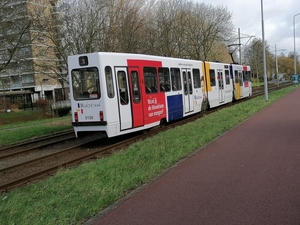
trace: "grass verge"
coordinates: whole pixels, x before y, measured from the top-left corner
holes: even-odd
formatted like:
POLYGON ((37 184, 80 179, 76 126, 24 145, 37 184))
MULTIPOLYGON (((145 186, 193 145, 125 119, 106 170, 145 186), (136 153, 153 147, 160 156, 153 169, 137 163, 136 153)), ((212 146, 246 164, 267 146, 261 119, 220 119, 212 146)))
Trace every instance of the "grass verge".
POLYGON ((84 164, 74 169, 60 171, 53 177, 10 192, 1 194, 0 213, 0 224, 81 224, 87 219, 125 195, 133 189, 149 181, 180 160, 206 144, 288 93, 296 89, 296 87, 290 87, 269 94, 269 102, 265 101, 263 96, 251 100, 226 109, 221 110, 213 114, 204 117, 194 122, 166 131, 146 140, 133 144, 126 150, 113 154, 112 157, 100 159, 93 162, 84 164))
MULTIPOLYGON (((71 122, 71 116, 67 116, 63 117, 46 119, 38 119, 33 121, 19 122, 10 124, 0 125, 0 146, 6 145, 12 143, 21 141, 49 134, 53 134, 53 133, 65 130, 72 129, 71 122)), ((15 117, 20 113, 9 113, 15 117)), ((21 116, 24 114, 22 113, 19 115, 21 116)))
POLYGON ((47 114, 47 111, 39 109, 34 109, 36 110, 24 110, 26 111, 21 110, 15 111, 8 113, 0 113, 0 125, 12 125, 18 123, 20 123, 33 120, 38 120, 42 119, 51 118, 51 116, 47 114))

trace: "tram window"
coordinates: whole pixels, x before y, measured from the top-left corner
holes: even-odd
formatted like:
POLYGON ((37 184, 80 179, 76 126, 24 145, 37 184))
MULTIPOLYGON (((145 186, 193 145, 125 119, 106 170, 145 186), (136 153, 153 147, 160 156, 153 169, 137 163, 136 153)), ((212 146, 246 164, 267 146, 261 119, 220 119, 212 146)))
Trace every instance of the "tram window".
POLYGON ((234 73, 235 79, 235 83, 239 83, 239 82, 238 79, 239 81, 238 76, 238 71, 235 70, 234 73))
POLYGON ((82 66, 87 66, 88 64, 88 57, 86 56, 80 56, 79 59, 79 65, 82 66))
POLYGON ((235 83, 237 84, 241 84, 239 85, 243 86, 242 75, 241 71, 237 71, 236 69, 235 74, 235 83))
POLYGON ((201 86, 200 70, 198 69, 193 69, 193 76, 194 88, 200 88, 201 86))
POLYGON ((225 70, 225 77, 226 85, 229 85, 230 83, 230 81, 229 70, 225 70))
POLYGON ((184 70, 182 74, 183 75, 183 79, 184 87, 183 85, 184 90, 184 94, 187 95, 188 93, 187 78, 186 72, 184 70))
POLYGON ((171 90, 170 85, 170 81, 169 68, 158 68, 159 77, 160 81, 160 91, 163 92, 169 92, 171 90))
POLYGON ((114 98, 115 94, 113 86, 113 80, 111 67, 107 66, 106 65, 105 69, 106 87, 107 85, 107 94, 109 98, 114 98))
POLYGON ((75 100, 90 100, 99 99, 101 96, 100 88, 99 73, 97 68, 93 67, 92 68, 88 68, 76 69, 72 70, 71 74, 72 78, 72 82, 73 96, 75 100))
POLYGON ((216 70, 211 69, 209 70, 210 76, 210 82, 211 86, 216 86, 215 71, 216 70))
POLYGON ((241 70, 239 73, 239 77, 240 85, 243 86, 243 74, 241 70))
POLYGON ((244 82, 249 81, 250 81, 250 71, 243 71, 243 78, 244 82))
POLYGON ((156 68, 154 67, 144 67, 144 75, 145 87, 146 93, 157 93, 158 91, 157 79, 156 68))
POLYGON ((131 76, 131 80, 132 84, 131 83, 132 88, 133 98, 134 103, 139 103, 140 101, 140 92, 138 76, 138 72, 136 71, 131 71, 130 76, 131 76))
POLYGON ((251 79, 250 71, 248 71, 246 72, 247 76, 247 81, 249 81, 250 83, 251 79))
POLYGON ((128 96, 128 87, 126 78, 126 74, 125 71, 118 71, 117 74, 119 90, 120 100, 120 104, 123 105, 127 105, 129 101, 128 96))
POLYGON ((218 84, 220 89, 224 89, 223 82, 223 76, 222 72, 218 71, 217 74, 218 74, 217 78, 218 80, 218 84))
POLYGON ((173 91, 177 91, 182 89, 181 83, 180 70, 179 68, 171 68, 171 73, 172 89, 173 91))
POLYGON ((186 71, 183 71, 182 76, 183 74, 183 79, 184 87, 183 85, 184 90, 184 94, 186 95, 189 94, 187 93, 192 94, 193 90, 192 92, 192 89, 191 74, 189 70, 186 74, 186 71))
POLYGON ((188 71, 188 80, 189 90, 189 94, 192 94, 193 93, 192 84, 191 73, 192 72, 188 71))

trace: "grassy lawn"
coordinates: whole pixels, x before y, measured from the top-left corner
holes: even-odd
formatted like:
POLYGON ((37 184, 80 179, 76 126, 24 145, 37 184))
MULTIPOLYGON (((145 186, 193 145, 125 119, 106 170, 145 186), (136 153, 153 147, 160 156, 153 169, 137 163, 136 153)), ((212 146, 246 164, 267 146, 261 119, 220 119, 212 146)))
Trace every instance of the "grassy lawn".
POLYGON ((71 116, 68 116, 56 118, 52 118, 45 113, 44 111, 40 110, 34 110, 30 111, 22 111, 6 113, 0 113, 0 146, 32 138, 65 130, 72 128, 71 123, 71 116))
POLYGON ((29 121, 45 119, 51 118, 52 117, 45 112, 46 111, 40 110, 30 110, 22 111, 24 110, 20 110, 15 112, 3 113, 5 112, 0 113, 0 127, 3 125, 15 124, 29 121))
POLYGON ((117 200, 125 195, 133 189, 151 180, 168 168, 222 134, 297 88, 298 87, 289 87, 278 91, 269 93, 269 102, 264 101, 264 95, 251 100, 206 116, 194 122, 172 129, 140 142, 133 144, 126 150, 115 153, 112 157, 100 159, 90 163, 86 163, 74 169, 62 170, 53 177, 10 192, 1 194, 0 209, 0 224, 81 224, 87 219, 113 203, 117 200))
POLYGON ((258 87, 264 85, 264 83, 262 82, 252 82, 252 87, 258 87))

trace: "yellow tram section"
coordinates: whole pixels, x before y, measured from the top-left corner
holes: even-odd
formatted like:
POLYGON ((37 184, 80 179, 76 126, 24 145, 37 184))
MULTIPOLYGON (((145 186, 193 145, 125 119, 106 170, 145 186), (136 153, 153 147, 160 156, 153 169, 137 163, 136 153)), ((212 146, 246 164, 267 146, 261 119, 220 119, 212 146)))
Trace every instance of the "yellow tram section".
POLYGON ((241 86, 239 81, 236 81, 238 82, 234 84, 235 89, 234 87, 234 89, 235 99, 238 100, 240 99, 242 95, 241 96, 242 92, 241 86))
POLYGON ((242 85, 243 87, 242 83, 243 85, 241 78, 239 77, 233 77, 234 79, 234 95, 236 96, 234 96, 236 100, 238 100, 242 98, 242 85))
MULTIPOLYGON (((204 80, 204 84, 203 86, 204 92, 211 92, 212 90, 210 74, 210 69, 213 69, 213 64, 210 62, 203 62, 202 67, 203 74, 204 80)), ((234 94, 234 98, 237 100, 242 98, 242 88, 243 84, 241 79, 243 78, 239 77, 235 77, 234 73, 233 76, 233 82, 234 94)))
POLYGON ((203 76, 204 78, 203 84, 204 84, 202 88, 203 88, 205 92, 211 92, 212 90, 211 82, 210 77, 210 75, 211 63, 207 62, 203 62, 202 65, 203 76))

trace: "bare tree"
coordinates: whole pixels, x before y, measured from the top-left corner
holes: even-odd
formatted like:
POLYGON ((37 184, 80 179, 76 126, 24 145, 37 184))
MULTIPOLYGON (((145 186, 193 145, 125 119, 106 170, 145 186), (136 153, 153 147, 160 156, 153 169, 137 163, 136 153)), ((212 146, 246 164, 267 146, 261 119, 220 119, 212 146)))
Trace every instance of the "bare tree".
POLYGON ((190 54, 192 58, 205 60, 209 60, 213 61, 218 60, 216 57, 218 54, 218 49, 213 46, 220 46, 220 43, 226 44, 231 42, 234 31, 234 27, 232 23, 232 16, 230 12, 228 12, 227 8, 222 6, 216 6, 216 7, 202 3, 201 4, 197 3, 193 9, 193 15, 190 19, 188 24, 189 30, 190 50, 190 54))
POLYGON ((184 25, 188 18, 189 11, 188 2, 184 0, 166 0, 164 1, 158 1, 154 10, 152 21, 152 30, 154 30, 156 38, 155 39, 154 49, 153 50, 155 54, 163 54, 168 56, 179 57, 186 55, 186 52, 183 52, 185 47, 185 31, 186 27, 184 25))
MULTIPOLYGON (((51 21, 46 23, 42 16, 36 18, 34 24, 40 32, 36 35, 35 39, 39 39, 43 37, 48 40, 44 44, 44 51, 47 45, 48 51, 54 51, 58 60, 56 64, 48 65, 43 64, 42 66, 53 66, 52 70, 55 71, 57 77, 66 79, 67 63, 67 55, 81 54, 99 51, 139 52, 143 49, 146 18, 148 12, 147 7, 152 4, 150 0, 146 5, 146 1, 142 0, 82 0, 80 1, 75 0, 67 2, 59 1, 55 7, 57 12, 51 21)), ((46 7, 44 10, 48 10, 46 7)))
POLYGON ((103 10, 99 9, 99 4, 94 4, 100 2, 95 0, 91 1, 87 0, 81 1, 70 1, 66 2, 62 0, 53 3, 51 7, 48 5, 37 5, 33 12, 38 10, 42 13, 34 16, 33 24, 32 26, 36 31, 31 37, 32 42, 41 45, 35 50, 35 54, 38 55, 38 60, 35 61, 35 65, 38 70, 43 71, 48 76, 52 78, 57 79, 61 82, 68 82, 67 75, 67 57, 70 55, 90 52, 98 50, 98 46, 101 42, 101 38, 105 15, 103 10))
POLYGON ((60 29, 60 33, 66 55, 68 55, 98 51, 100 46, 104 45, 105 32, 109 18, 108 19, 107 1, 103 0, 83 0, 81 1, 75 1, 71 2, 66 10, 62 13, 59 21, 62 23, 60 29))
POLYGON ((203 3, 199 4, 190 1, 170 0, 166 0, 164 1, 158 1, 155 10, 153 21, 153 30, 156 30, 157 44, 154 44, 154 52, 160 52, 169 56, 182 57, 205 60, 217 60, 222 61, 225 59, 218 53, 224 52, 226 44, 232 40, 233 33, 233 29, 231 13, 228 12, 226 8, 218 6, 214 7, 203 3))
POLYGON ((144 46, 145 41, 146 25, 148 21, 150 12, 149 9, 152 5, 154 1, 136 0, 124 0, 120 1, 111 1, 115 3, 110 5, 113 6, 109 8, 109 16, 110 18, 108 26, 108 39, 114 44, 110 46, 110 50, 120 52, 135 52, 133 53, 141 52, 141 50, 145 48, 144 46))
MULTIPOLYGON (((49 22, 42 18, 37 16, 34 24, 40 32, 35 37, 37 41, 43 37, 48 41, 44 42, 44 47, 39 50, 44 51, 54 51, 57 58, 53 58, 56 64, 47 65, 45 63, 41 66, 52 66, 56 76, 65 78, 67 67, 67 56, 70 55, 101 51, 112 51, 123 52, 144 53, 156 55, 164 55, 178 57, 207 60, 211 59, 223 61, 219 53, 224 51, 224 43, 230 39, 232 32, 231 15, 226 8, 208 6, 204 4, 199 4, 186 0, 166 0, 160 1, 150 0, 75 0, 66 2, 62 0, 57 2, 56 8, 57 12, 56 16, 49 22)), ((49 10, 45 7, 45 11, 49 10)))

